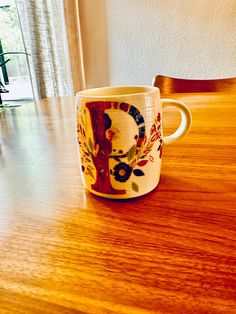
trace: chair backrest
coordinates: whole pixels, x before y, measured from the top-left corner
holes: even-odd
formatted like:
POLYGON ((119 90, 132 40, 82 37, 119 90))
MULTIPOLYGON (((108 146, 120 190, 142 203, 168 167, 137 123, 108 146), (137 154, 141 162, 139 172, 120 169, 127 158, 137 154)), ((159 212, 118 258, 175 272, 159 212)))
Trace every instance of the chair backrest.
POLYGON ((209 80, 203 80, 185 79, 175 78, 159 75, 154 78, 153 85, 159 87, 162 95, 166 95, 172 93, 183 93, 206 92, 215 92, 232 91, 236 91, 236 78, 215 79, 209 80))

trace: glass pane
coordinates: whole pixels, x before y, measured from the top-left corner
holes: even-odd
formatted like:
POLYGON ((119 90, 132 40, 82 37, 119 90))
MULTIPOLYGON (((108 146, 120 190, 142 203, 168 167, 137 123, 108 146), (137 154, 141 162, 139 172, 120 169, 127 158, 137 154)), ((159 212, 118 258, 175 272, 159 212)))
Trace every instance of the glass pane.
MULTIPOLYGON (((20 100, 26 102, 33 99, 32 92, 26 57, 25 55, 19 55, 7 54, 0 58, 0 64, 6 60, 11 59, 4 66, 0 68, 0 80, 6 86, 4 87, 10 92, 2 94, 3 100, 20 100)), ((0 19, 1 23, 0 32, 0 52, 20 52, 24 51, 22 36, 21 32, 16 8, 15 1, 11 0, 0 0, 0 19)))

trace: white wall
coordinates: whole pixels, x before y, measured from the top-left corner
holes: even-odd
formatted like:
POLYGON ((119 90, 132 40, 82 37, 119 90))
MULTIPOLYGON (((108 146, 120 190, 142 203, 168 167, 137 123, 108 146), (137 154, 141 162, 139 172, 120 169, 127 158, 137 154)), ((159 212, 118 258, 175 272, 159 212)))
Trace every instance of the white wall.
POLYGON ((82 34, 83 38, 87 87, 107 85, 132 84, 151 84, 152 77, 157 74, 162 74, 179 77, 194 78, 215 78, 236 76, 236 0, 79 0, 80 6, 82 34))

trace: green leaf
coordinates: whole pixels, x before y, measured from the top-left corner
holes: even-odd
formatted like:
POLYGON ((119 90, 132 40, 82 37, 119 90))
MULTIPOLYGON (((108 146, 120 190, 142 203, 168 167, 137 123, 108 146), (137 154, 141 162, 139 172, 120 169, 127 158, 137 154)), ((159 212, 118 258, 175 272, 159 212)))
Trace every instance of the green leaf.
POLYGON ((92 172, 89 168, 87 168, 87 172, 85 173, 89 174, 94 180, 94 176, 92 172))
POLYGON ((96 169, 92 166, 92 165, 89 165, 86 167, 92 171, 96 169))
POLYGON ((149 143, 146 148, 147 150, 151 150, 153 146, 153 143, 149 143))
POLYGON ((132 189, 136 192, 140 191, 139 190, 139 186, 134 182, 132 182, 132 189))
POLYGON ((132 160, 134 157, 136 153, 136 144, 134 144, 129 150, 127 154, 128 161, 132 160))
POLYGON ((93 151, 93 143, 90 137, 89 140, 88 144, 91 151, 93 151))
POLYGON ((84 120, 82 114, 81 117, 81 123, 84 127, 84 120))

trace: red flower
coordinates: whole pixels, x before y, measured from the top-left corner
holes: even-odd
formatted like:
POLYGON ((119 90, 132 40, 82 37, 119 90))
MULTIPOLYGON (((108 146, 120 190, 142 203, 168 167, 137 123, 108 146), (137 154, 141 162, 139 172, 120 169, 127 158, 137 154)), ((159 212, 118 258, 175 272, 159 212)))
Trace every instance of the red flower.
POLYGON ((160 135, 158 131, 157 134, 156 132, 153 136, 152 134, 151 141, 152 142, 153 142, 157 140, 159 137, 160 139, 160 135))
POLYGON ((156 126, 157 125, 153 124, 150 131, 151 135, 157 132, 156 126))
POLYGON ((147 139, 146 134, 144 137, 140 138, 137 139, 137 145, 139 148, 142 144, 143 142, 145 144, 147 139))
POLYGON ((148 160, 142 160, 138 162, 137 165, 143 167, 141 166, 145 166, 147 164, 148 160))
POLYGON ((162 145, 160 148, 160 151, 159 158, 163 157, 162 156, 162 145))

